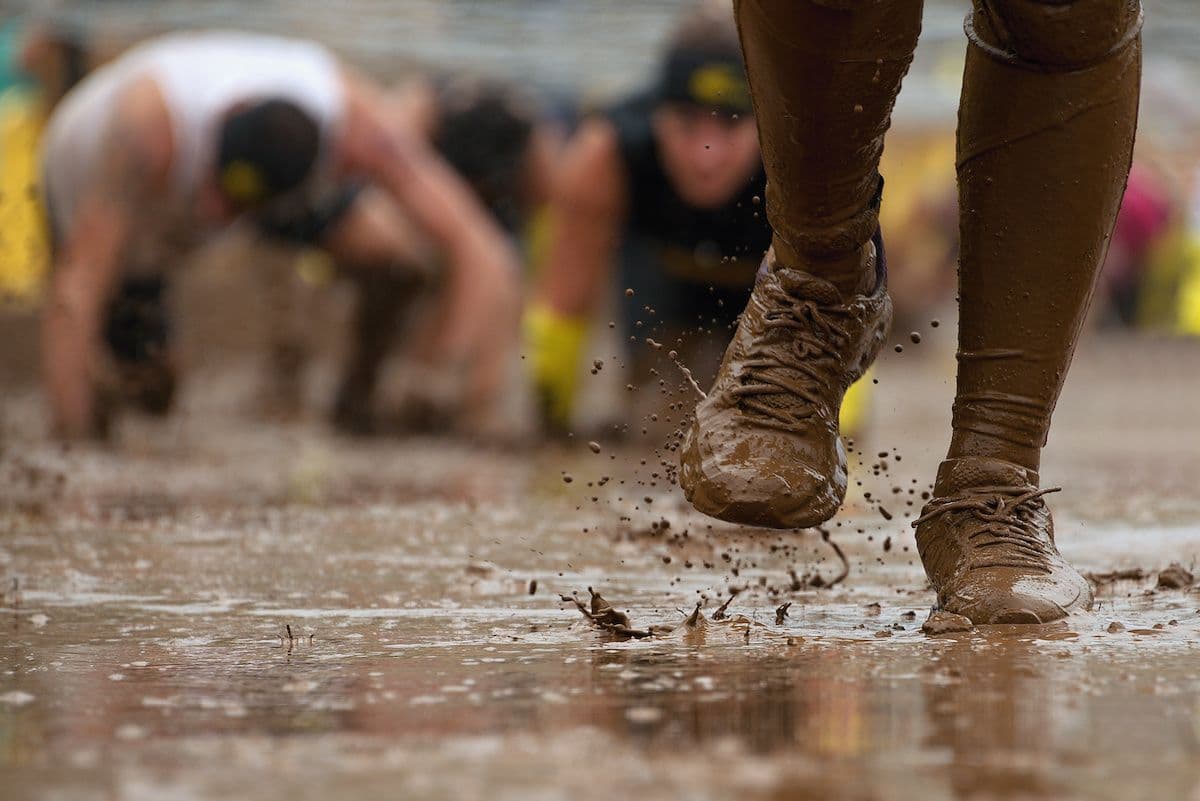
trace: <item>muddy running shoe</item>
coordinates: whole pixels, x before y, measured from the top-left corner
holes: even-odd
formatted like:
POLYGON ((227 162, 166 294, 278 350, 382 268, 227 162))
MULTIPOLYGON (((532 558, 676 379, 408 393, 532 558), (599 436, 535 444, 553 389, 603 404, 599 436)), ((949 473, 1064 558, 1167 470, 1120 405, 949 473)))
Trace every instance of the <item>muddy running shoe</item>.
POLYGON ((846 453, 839 436, 838 415, 845 391, 870 366, 887 336, 892 315, 883 260, 875 258, 877 244, 870 244, 863 256, 876 277, 874 291, 844 301, 831 283, 801 271, 777 267, 760 276, 709 394, 698 406, 681 455, 680 483, 689 501, 702 512, 726 521, 778 528, 798 528, 818 525, 831 517, 843 502, 847 480, 846 453))
POLYGON ((970 457, 946 460, 939 469, 933 497, 914 524, 918 548, 928 576, 937 592, 937 608, 968 617, 976 624, 1007 623, 1043 623, 1063 618, 1073 611, 1090 609, 1094 597, 1089 583, 1062 558, 1055 544, 1052 518, 1041 497, 1058 489, 1037 489, 1038 473, 998 459, 970 457))

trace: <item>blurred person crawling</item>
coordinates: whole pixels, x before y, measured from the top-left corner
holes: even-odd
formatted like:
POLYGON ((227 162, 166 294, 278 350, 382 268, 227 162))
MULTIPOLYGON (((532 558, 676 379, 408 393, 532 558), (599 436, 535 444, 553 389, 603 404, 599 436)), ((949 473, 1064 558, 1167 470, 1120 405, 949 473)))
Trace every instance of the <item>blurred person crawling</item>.
MULTIPOLYGON (((253 226, 264 237, 298 245, 318 245, 346 272, 364 275, 404 274, 420 262, 398 230, 415 227, 440 253, 443 306, 430 346, 444 369, 462 377, 462 415, 482 414, 495 401, 515 339, 519 299, 516 256, 504 234, 450 167, 419 137, 404 135, 387 118, 384 92, 316 43, 248 34, 203 32, 152 39, 98 70, 69 93, 49 121, 42 157, 46 202, 55 246, 55 262, 44 319, 42 355, 55 431, 66 438, 105 435, 114 403, 130 402, 152 413, 166 413, 175 394, 176 378, 166 297, 170 264, 236 223, 253 226)), ((427 276, 404 276, 415 283, 427 276)))
MULTIPOLYGON (((484 210, 517 248, 522 250, 535 234, 536 220, 548 197, 550 179, 560 147, 560 128, 533 97, 505 82, 466 75, 416 75, 390 91, 392 126, 424 141, 452 168, 484 210)), ((427 360, 426 336, 420 335, 422 319, 435 318, 441 288, 436 280, 414 294, 405 283, 369 275, 360 284, 353 328, 355 345, 343 373, 334 413, 334 424, 344 432, 358 434, 397 430, 437 430, 451 424, 439 399, 439 387, 421 374, 420 363, 427 360), (377 394, 384 364, 397 350, 407 361, 415 384, 400 405, 382 409, 377 394)), ((442 255, 412 226, 397 230, 396 236, 408 238, 410 251, 424 263, 414 267, 418 272, 435 268, 442 255)))
POLYGON ((760 204, 766 185, 736 31, 729 13, 702 8, 688 15, 668 42, 654 85, 583 121, 568 144, 554 190, 549 213, 550 238, 543 270, 524 321, 535 386, 547 424, 566 428, 574 411, 578 374, 591 319, 617 287, 633 289, 632 297, 620 297, 624 339, 637 338, 630 350, 636 375, 644 380, 649 362, 644 337, 655 337, 676 349, 678 338, 695 347, 683 357, 702 375, 706 370, 694 362, 703 343, 718 340, 710 351, 717 356, 728 340, 734 320, 747 301, 760 258, 770 243, 770 231, 760 204))

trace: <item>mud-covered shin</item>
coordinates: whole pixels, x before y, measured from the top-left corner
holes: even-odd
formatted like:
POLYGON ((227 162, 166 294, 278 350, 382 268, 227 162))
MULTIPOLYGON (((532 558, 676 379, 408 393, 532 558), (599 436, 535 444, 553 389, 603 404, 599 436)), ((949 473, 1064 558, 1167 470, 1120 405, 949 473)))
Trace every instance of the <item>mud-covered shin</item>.
POLYGON ((1105 254, 1130 167, 1140 86, 1140 8, 1136 0, 979 0, 966 26, 969 40, 958 132, 958 167, 961 213, 959 372, 950 451, 917 529, 917 544, 942 608, 968 616, 975 622, 1045 622, 1092 604, 1091 587, 1060 555, 1054 542, 1052 521, 1037 489, 1040 453, 1105 254))
POLYGON ((701 511, 730 521, 781 528, 817 526, 835 514, 843 501, 847 485, 846 454, 840 439, 838 415, 846 390, 874 360, 891 324, 891 309, 877 216, 881 185, 878 166, 892 107, 919 36, 921 0, 737 0, 735 8, 758 125, 767 179, 767 209, 773 232, 773 246, 708 398, 700 404, 682 449, 680 482, 688 498, 701 511))

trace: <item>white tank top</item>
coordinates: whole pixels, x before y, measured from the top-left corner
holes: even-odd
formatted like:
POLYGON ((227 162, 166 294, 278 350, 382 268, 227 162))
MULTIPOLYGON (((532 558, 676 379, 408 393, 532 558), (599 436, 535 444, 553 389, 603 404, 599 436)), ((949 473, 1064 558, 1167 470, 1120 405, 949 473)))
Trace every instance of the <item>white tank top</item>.
POLYGON ((321 45, 306 41, 235 32, 195 32, 150 39, 89 76, 64 99, 50 119, 43 145, 42 162, 52 220, 58 237, 70 235, 78 202, 100 169, 105 137, 114 122, 113 110, 120 93, 142 78, 151 78, 161 90, 172 124, 174 138, 171 197, 164 200, 164 216, 175 216, 173 227, 197 229, 193 213, 196 193, 213 167, 219 126, 225 114, 235 105, 268 97, 292 101, 315 119, 321 128, 322 153, 318 161, 317 176, 329 172, 329 145, 335 141, 345 111, 337 59, 321 45))

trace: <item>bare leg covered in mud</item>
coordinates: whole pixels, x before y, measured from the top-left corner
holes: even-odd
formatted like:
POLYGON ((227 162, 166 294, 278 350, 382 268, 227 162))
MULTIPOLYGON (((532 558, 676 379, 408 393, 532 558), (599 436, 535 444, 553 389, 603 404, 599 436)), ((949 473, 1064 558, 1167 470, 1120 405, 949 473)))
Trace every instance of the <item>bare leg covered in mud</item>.
POLYGON ((916 523, 918 548, 942 608, 980 622, 1046 622, 1092 606, 1091 586, 1058 554, 1052 521, 1039 486, 1040 453, 1104 257, 1129 170, 1136 124, 1140 78, 1140 7, 1137 0, 1077 0, 1067 4, 1015 0, 978 0, 967 26, 970 41, 964 78, 957 148, 961 217, 959 370, 950 450, 938 473, 933 497, 916 523))
POLYGON ((680 480, 687 496, 700 511, 731 521, 782 528, 815 526, 830 518, 843 502, 847 482, 846 453, 840 440, 838 414, 844 394, 872 363, 890 327, 892 312, 886 289, 886 269, 877 218, 882 183, 877 169, 894 101, 910 64, 921 25, 921 0, 888 0, 852 3, 817 0, 738 0, 735 7, 760 134, 767 183, 767 210, 774 234, 772 248, 715 383, 684 443, 680 480))
MULTIPOLYGON (((1134 0, 977 0, 971 17, 958 140, 962 251, 959 371, 951 448, 916 527, 918 547, 941 609, 980 623, 1045 622, 1091 606, 1091 588, 1057 551, 1037 472, 1049 422, 1088 307, 1128 173, 1136 120, 1140 67, 1140 4, 1134 0)), ((843 392, 873 360, 890 324, 885 262, 876 220, 881 184, 876 170, 889 115, 919 32, 921 0, 737 0, 737 11, 768 176, 768 211, 774 232, 773 248, 712 391, 700 405, 682 454, 680 483, 697 509, 728 520, 784 528, 816 525, 834 515, 844 498, 847 469, 835 417, 843 392)))

